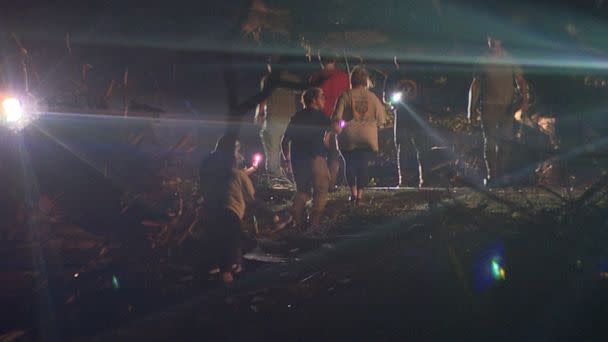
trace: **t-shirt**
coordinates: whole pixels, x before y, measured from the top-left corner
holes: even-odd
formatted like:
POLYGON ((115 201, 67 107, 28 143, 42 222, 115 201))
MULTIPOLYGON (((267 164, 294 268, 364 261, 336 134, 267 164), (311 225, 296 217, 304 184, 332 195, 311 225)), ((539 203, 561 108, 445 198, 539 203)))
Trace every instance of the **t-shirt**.
POLYGON ((519 66, 515 65, 512 57, 505 53, 502 57, 497 57, 487 54, 480 58, 473 76, 479 77, 480 83, 480 95, 483 103, 488 104, 511 104, 515 99, 515 75, 523 73, 519 66))
POLYGON ((253 202, 255 194, 255 191, 252 183, 248 175, 243 170, 237 169, 232 170, 234 176, 232 182, 230 182, 228 192, 228 199, 225 207, 235 212, 240 219, 243 219, 247 203, 253 202))
POLYGON ((254 201, 255 191, 253 185, 248 175, 242 170, 233 168, 230 174, 221 174, 222 170, 222 158, 220 154, 213 153, 205 159, 201 165, 200 178, 200 186, 204 201, 208 209, 212 211, 217 208, 226 208, 233 211, 242 220, 245 214, 246 204, 254 201))
POLYGON ((323 140, 326 132, 329 128, 330 124, 329 118, 321 111, 309 108, 298 112, 292 117, 286 130, 283 138, 291 142, 291 152, 293 160, 300 160, 317 156, 327 156, 327 149, 324 144, 323 140))
POLYGON ((384 106, 375 94, 363 87, 361 87, 344 92, 339 98, 332 116, 332 122, 337 122, 343 119, 346 124, 339 135, 338 140, 340 149, 344 151, 350 151, 354 149, 370 149, 373 151, 378 151, 378 126, 384 124, 386 119, 386 112, 384 106))
POLYGON ((312 77, 313 82, 318 79, 323 79, 323 80, 319 87, 322 89, 326 100, 323 111, 327 117, 331 117, 338 99, 343 92, 350 89, 349 75, 345 72, 340 70, 334 70, 330 71, 323 71, 312 77))
MULTIPOLYGON (((289 119, 297 110, 298 97, 300 93, 298 89, 293 89, 281 86, 281 82, 296 83, 300 82, 299 77, 287 71, 280 71, 276 82, 280 85, 272 90, 266 101, 266 123, 271 122, 283 122, 287 123, 289 119)), ((265 86, 266 78, 261 83, 262 90, 265 86)))

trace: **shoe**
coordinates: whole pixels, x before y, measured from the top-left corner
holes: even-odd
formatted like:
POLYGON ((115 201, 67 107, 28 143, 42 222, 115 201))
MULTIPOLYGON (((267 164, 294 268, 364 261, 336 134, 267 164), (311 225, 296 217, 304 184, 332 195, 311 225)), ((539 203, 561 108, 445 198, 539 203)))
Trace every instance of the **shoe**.
POLYGON ((483 184, 486 189, 496 189, 502 187, 503 184, 497 180, 493 179, 484 178, 483 184))

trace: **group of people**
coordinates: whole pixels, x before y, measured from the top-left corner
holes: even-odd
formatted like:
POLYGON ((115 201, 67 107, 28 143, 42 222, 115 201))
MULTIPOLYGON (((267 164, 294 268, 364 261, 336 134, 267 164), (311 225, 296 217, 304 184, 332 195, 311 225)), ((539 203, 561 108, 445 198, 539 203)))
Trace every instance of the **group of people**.
MULTIPOLYGON (((268 87, 272 89, 266 99, 258 104, 255 111, 254 122, 261 125, 260 136, 266 157, 265 168, 270 175, 281 177, 285 177, 285 170, 281 167, 282 145, 282 138, 290 119, 301 104, 301 92, 315 85, 324 91, 325 103, 321 110, 328 119, 332 115, 337 99, 342 93, 350 88, 349 74, 337 67, 338 61, 337 56, 329 56, 321 60, 321 71, 311 76, 309 80, 305 81, 290 71, 284 58, 272 56, 267 66, 269 72, 262 78, 261 85, 262 90, 268 87)), ((331 135, 330 144, 328 151, 328 165, 330 172, 330 189, 334 188, 337 181, 337 176, 341 163, 341 159, 336 142, 335 136, 331 135)))
POLYGON ((329 101, 322 87, 315 87, 305 90, 302 96, 302 104, 304 109, 294 114, 289 123, 283 136, 282 147, 284 159, 290 163, 297 189, 292 210, 297 228, 306 226, 304 208, 311 191, 313 195, 312 210, 309 223, 313 226, 319 225, 321 216, 327 201, 327 193, 334 184, 338 166, 329 167, 341 153, 344 159, 346 180, 350 188, 350 201, 356 205, 362 200, 365 188, 369 182, 368 166, 375 153, 378 152, 378 126, 384 124, 386 115, 384 107, 376 95, 367 89, 369 78, 367 71, 361 67, 356 67, 352 72, 350 80, 350 89, 344 91, 336 98, 330 117, 326 113, 329 101))
MULTIPOLYGON (((367 88, 370 83, 369 74, 365 68, 357 66, 348 74, 336 67, 336 57, 322 60, 322 71, 304 83, 278 59, 269 67, 269 73, 262 79, 262 87, 272 86, 269 96, 256 108, 255 121, 262 125, 260 133, 266 156, 265 166, 268 173, 284 177, 281 159, 287 164, 286 170, 291 170, 296 184, 296 192, 290 212, 297 228, 319 225, 327 202, 328 193, 335 187, 339 168, 343 161, 345 178, 350 190, 349 200, 355 206, 362 201, 365 189, 369 182, 368 165, 379 149, 378 128, 385 123, 387 114, 384 105, 376 95, 367 88), (309 221, 305 211, 305 206, 312 193, 312 208, 309 221), (297 111, 296 96, 301 91, 301 110, 297 111)), ((248 176, 257 169, 257 165, 244 169, 237 167, 240 156, 237 134, 227 134, 219 140, 215 150, 201 164, 201 192, 205 200, 206 211, 212 214, 206 225, 211 227, 209 237, 217 250, 215 254, 224 282, 229 283, 240 268, 240 244, 241 224, 247 204, 255 204, 253 185, 248 176)), ((514 81, 523 97, 521 108, 525 110, 528 104, 527 85, 520 70, 505 52, 499 39, 488 37, 490 53, 484 56, 471 84, 469 96, 469 120, 480 116, 484 137, 484 154, 487 171, 486 181, 489 185, 504 176, 504 164, 500 163, 499 153, 505 153, 509 144, 502 144, 510 137, 513 126, 514 81)), ((410 143, 405 139, 401 139, 402 144, 410 143)), ((413 134, 410 141, 415 144, 413 134)), ((421 176, 419 186, 423 183, 421 176)))
MULTIPOLYGON (((296 184, 296 192, 290 212, 296 227, 302 229, 308 225, 319 226, 327 201, 328 193, 335 184, 340 162, 337 158, 344 158, 346 179, 351 190, 350 202, 357 204, 362 200, 365 188, 369 182, 368 164, 378 150, 378 126, 383 124, 386 118, 384 106, 375 94, 368 90, 369 78, 368 72, 362 67, 354 68, 349 79, 347 74, 326 66, 337 63, 334 59, 325 63, 325 69, 318 81, 321 87, 310 87, 304 90, 301 96, 301 104, 303 109, 287 116, 287 123, 277 120, 268 120, 270 115, 281 118, 275 106, 292 106, 280 97, 280 93, 292 95, 297 82, 290 83, 293 88, 275 88, 266 101, 267 112, 256 114, 260 120, 260 115, 266 116, 260 136, 263 140, 266 154, 266 167, 269 172, 281 172, 280 157, 288 162, 296 184), (305 211, 305 205, 312 193, 312 208, 309 221, 305 211), (341 92, 337 88, 346 75, 347 87, 341 92), (279 143, 279 156, 273 156, 277 139, 279 143)), ((249 175, 257 169, 257 165, 244 169, 239 167, 240 147, 236 134, 232 133, 221 137, 212 153, 203 160, 200 169, 200 186, 205 205, 205 212, 211 213, 205 223, 209 230, 208 238, 214 250, 215 262, 220 268, 222 278, 225 283, 232 282, 234 273, 240 271, 240 249, 241 223, 247 205, 255 205, 255 192, 249 175)), ((280 72, 279 77, 288 78, 289 74, 280 72)))

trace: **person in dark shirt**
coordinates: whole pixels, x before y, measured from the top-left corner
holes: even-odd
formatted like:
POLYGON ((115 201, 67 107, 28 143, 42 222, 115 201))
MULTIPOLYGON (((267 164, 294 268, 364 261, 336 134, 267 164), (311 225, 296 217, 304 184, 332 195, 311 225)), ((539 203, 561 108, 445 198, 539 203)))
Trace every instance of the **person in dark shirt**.
POLYGON ((285 160, 290 161, 297 189, 291 210, 297 227, 302 229, 305 225, 305 205, 310 195, 311 187, 313 191, 313 204, 310 219, 311 226, 318 226, 327 201, 328 186, 330 178, 327 162, 327 142, 330 120, 322 111, 325 104, 325 97, 321 88, 310 88, 303 93, 302 102, 304 109, 296 113, 291 119, 285 132, 282 143, 282 149, 285 160))

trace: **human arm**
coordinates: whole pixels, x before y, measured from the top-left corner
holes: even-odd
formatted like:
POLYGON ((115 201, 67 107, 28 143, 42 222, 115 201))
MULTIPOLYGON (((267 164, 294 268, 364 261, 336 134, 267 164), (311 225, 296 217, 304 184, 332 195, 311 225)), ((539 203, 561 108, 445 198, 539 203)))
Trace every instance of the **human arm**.
POLYGON ((529 107, 529 90, 527 81, 526 81, 521 72, 516 72, 514 75, 515 81, 516 83, 522 98, 521 105, 521 109, 524 114, 528 111, 529 107))
POLYGON ((475 120, 477 115, 478 106, 477 106, 479 98, 479 77, 474 77, 471 83, 468 95, 467 120, 470 124, 474 118, 475 120))
MULTIPOLYGON (((254 121, 255 124, 261 125, 264 121, 266 114, 266 98, 263 98, 257 105, 255 110, 254 121)), ((260 83, 260 89, 262 93, 265 89, 266 77, 264 77, 260 83)))
POLYGON ((282 141, 281 148, 283 160, 282 163, 284 170, 288 175, 292 172, 291 157, 291 142, 289 139, 285 139, 285 136, 282 141))
POLYGON ((387 116, 386 109, 383 103, 374 95, 375 100, 376 104, 376 113, 377 127, 381 127, 385 125, 387 116))
POLYGON ((243 171, 238 174, 240 174, 241 186, 245 203, 253 203, 255 200, 255 190, 252 182, 246 172, 243 171))
POLYGON ((245 169, 244 172, 249 176, 258 170, 258 166, 254 164, 255 165, 250 166, 250 167, 245 169))
POLYGON ((338 99, 335 106, 334 111, 331 117, 330 122, 330 127, 333 132, 339 135, 342 129, 340 122, 342 120, 345 108, 345 96, 346 92, 343 92, 338 99))
POLYGON ((324 130, 323 137, 323 144, 327 150, 328 149, 329 149, 331 145, 331 140, 335 138, 335 134, 331 126, 331 122, 330 118, 326 116, 324 114, 318 117, 320 117, 319 123, 319 127, 323 129, 324 130))
POLYGON ((308 80, 308 86, 311 87, 319 87, 326 81, 330 78, 330 74, 328 72, 324 71, 320 71, 318 72, 313 74, 308 80))
POLYGON ((261 125, 264 121, 266 114, 266 100, 262 100, 256 107, 254 119, 254 123, 258 125, 261 125))
POLYGON ((291 141, 293 133, 292 133, 294 129, 293 126, 293 117, 292 117, 283 135, 281 143, 281 151, 283 159, 288 163, 286 164, 290 164, 291 158, 291 141))
POLYGON ((268 86, 274 89, 278 87, 301 91, 305 90, 310 87, 309 82, 302 81, 299 77, 285 70, 282 70, 270 75, 269 79, 268 86))

